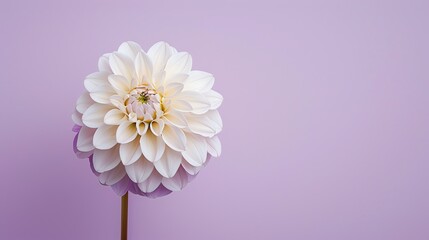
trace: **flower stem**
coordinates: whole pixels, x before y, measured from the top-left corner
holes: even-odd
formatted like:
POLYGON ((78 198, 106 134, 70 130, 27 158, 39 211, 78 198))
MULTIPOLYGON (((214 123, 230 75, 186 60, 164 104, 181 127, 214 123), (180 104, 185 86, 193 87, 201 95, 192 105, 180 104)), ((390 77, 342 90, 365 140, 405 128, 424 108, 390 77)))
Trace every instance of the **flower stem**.
POLYGON ((127 240, 127 231, 128 213, 128 191, 126 194, 122 196, 121 201, 121 240, 127 240))

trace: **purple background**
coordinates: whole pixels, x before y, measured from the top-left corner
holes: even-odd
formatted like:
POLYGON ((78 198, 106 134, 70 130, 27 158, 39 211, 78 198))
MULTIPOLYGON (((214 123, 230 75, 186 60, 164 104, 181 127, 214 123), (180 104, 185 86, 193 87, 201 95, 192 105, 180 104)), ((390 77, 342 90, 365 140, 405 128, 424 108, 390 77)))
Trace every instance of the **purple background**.
POLYGON ((98 57, 117 48, 122 41, 135 40, 146 49, 156 41, 165 40, 180 50, 186 50, 193 55, 195 68, 213 73, 217 79, 214 88, 224 95, 224 103, 220 110, 224 121, 224 129, 220 136, 223 144, 223 154, 200 173, 197 179, 181 192, 156 200, 130 196, 130 239, 213 239, 374 240, 429 240, 429 106, 429 28, 429 1, 286 1, 266 0, 257 2, 224 0, 210 1, 187 0, 175 1, 1 1, 0 6, 0 98, 1 102, 0 239, 60 239, 64 240, 89 239, 119 240, 120 199, 109 188, 100 186, 90 170, 87 161, 77 159, 72 151, 71 115, 75 101, 83 89, 83 78, 96 69, 98 57))

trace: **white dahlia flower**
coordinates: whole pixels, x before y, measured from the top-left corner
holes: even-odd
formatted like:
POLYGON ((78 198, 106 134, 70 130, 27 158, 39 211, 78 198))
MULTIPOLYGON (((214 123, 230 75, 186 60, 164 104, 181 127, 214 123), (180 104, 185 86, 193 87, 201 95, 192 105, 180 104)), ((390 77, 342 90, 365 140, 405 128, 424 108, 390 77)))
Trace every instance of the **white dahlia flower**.
POLYGON ((192 70, 192 58, 187 52, 179 52, 165 42, 158 42, 149 49, 146 54, 136 42, 124 42, 116 52, 102 55, 98 63, 98 71, 86 77, 84 84, 86 91, 77 99, 76 110, 72 117, 75 124, 74 130, 77 134, 74 143, 75 152, 79 158, 89 158, 92 170, 98 177, 101 184, 111 186, 120 196, 129 191, 151 197, 156 197, 180 190, 195 176, 206 163, 210 156, 217 157, 221 152, 221 143, 216 135, 222 130, 222 121, 217 109, 221 104, 223 99, 221 95, 212 89, 214 77, 207 72, 192 70))

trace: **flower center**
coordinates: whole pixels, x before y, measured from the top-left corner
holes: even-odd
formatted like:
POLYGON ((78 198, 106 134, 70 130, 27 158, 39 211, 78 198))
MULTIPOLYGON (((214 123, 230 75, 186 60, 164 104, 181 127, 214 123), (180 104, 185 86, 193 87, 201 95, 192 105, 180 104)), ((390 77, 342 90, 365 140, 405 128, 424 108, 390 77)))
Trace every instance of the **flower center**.
POLYGON ((141 85, 131 90, 128 98, 125 102, 126 107, 130 120, 134 121, 138 120, 145 121, 149 121, 153 120, 162 115, 161 104, 160 97, 158 93, 154 90, 145 85, 141 85))

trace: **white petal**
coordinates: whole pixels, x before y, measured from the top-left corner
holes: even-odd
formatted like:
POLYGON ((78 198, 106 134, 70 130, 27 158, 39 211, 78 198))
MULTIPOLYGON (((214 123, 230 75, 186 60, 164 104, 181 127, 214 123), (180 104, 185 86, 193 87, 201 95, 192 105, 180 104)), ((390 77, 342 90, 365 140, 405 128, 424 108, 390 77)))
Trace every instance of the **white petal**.
POLYGON ((121 75, 131 81, 134 77, 135 70, 134 69, 134 64, 132 60, 127 56, 126 55, 121 53, 115 52, 110 55, 109 59, 109 63, 112 69, 113 73, 117 75, 121 75))
POLYGON ((116 133, 116 138, 117 142, 123 144, 128 143, 135 139, 137 135, 137 133, 136 124, 132 122, 127 121, 123 121, 119 126, 116 133))
POLYGON ((117 143, 116 138, 116 134, 117 126, 104 125, 100 127, 96 130, 96 131, 93 138, 93 144, 95 148, 104 150, 112 148, 117 143))
POLYGON ((136 183, 141 183, 145 181, 151 174, 154 168, 154 167, 153 163, 152 163, 147 160, 142 156, 141 158, 134 163, 130 165, 126 165, 125 168, 127 174, 132 181, 136 183))
POLYGON ((101 58, 100 56, 98 63, 98 68, 100 72, 105 72, 112 73, 112 71, 109 64, 109 59, 110 53, 106 53, 108 54, 104 54, 101 58))
POLYGON ((185 83, 187 78, 188 78, 188 74, 182 73, 178 73, 180 74, 169 75, 165 75, 164 84, 175 83, 185 83))
POLYGON ((172 109, 170 109, 163 117, 163 119, 165 119, 167 123, 180 128, 184 128, 187 127, 187 123, 186 119, 181 112, 176 111, 172 109))
POLYGON ((126 115, 121 110, 117 109, 113 109, 106 113, 106 114, 104 117, 104 123, 110 125, 118 125, 124 121, 126 120, 126 115))
POLYGON ((210 90, 213 86, 215 80, 212 74, 206 72, 200 71, 192 71, 188 73, 189 77, 187 78, 184 86, 184 90, 187 91, 193 91, 201 93, 204 93, 210 90))
POLYGON ((136 71, 137 78, 140 80, 140 83, 144 83, 141 81, 144 80, 147 82, 152 79, 152 67, 153 69, 152 63, 148 56, 142 51, 140 51, 137 55, 134 62, 136 71))
POLYGON ((176 110, 178 111, 185 112, 191 112, 193 110, 192 105, 188 102, 184 100, 172 99, 171 103, 171 107, 176 110))
POLYGON ((207 145, 207 149, 208 153, 214 157, 217 157, 221 155, 221 143, 218 137, 216 136, 215 136, 211 138, 206 138, 207 145))
POLYGON ((159 161, 154 162, 154 165, 157 171, 164 177, 169 178, 173 177, 176 173, 181 163, 182 157, 181 153, 173 150, 167 147, 165 150, 163 155, 159 161))
POLYGON ((151 122, 150 127, 150 128, 152 132, 155 136, 160 136, 164 128, 164 121, 161 119, 157 119, 159 120, 155 120, 151 122))
POLYGON ((80 152, 80 151, 75 153, 78 158, 82 159, 86 159, 90 157, 92 154, 93 156, 93 149, 92 151, 86 152, 80 152))
POLYGON ((188 116, 187 118, 188 124, 189 129, 194 133, 198 134, 205 137, 213 137, 216 133, 216 132, 213 127, 214 123, 211 120, 204 116, 197 117, 193 116, 192 117, 188 116))
POLYGON ((87 91, 90 92, 94 92, 98 91, 99 88, 107 84, 108 84, 107 79, 107 78, 110 73, 106 72, 96 72, 87 76, 84 81, 84 85, 87 91))
POLYGON ((147 131, 146 134, 142 135, 140 141, 141 150, 143 154, 149 161, 154 162, 160 159, 162 156, 164 152, 165 148, 165 144, 162 138, 157 136, 153 135, 151 131, 147 131))
POLYGON ((186 141, 186 137, 182 130, 176 127, 168 125, 164 125, 164 130, 162 134, 162 137, 165 143, 174 150, 179 151, 184 151, 185 149, 186 141))
POLYGON ((121 144, 120 147, 120 152, 119 150, 121 160, 124 165, 129 165, 133 163, 139 159, 142 153, 141 151, 140 144, 140 140, 141 139, 137 138, 132 141, 126 144, 121 144))
POLYGON ((90 97, 96 102, 102 104, 110 104, 110 97, 116 93, 115 91, 109 83, 106 84, 101 86, 100 85, 97 89, 97 91, 93 92, 90 93, 90 97))
POLYGON ((140 121, 137 121, 136 125, 137 127, 137 131, 139 135, 143 135, 147 132, 149 125, 148 123, 140 121))
POLYGON ((152 78, 151 85, 156 88, 161 88, 163 86, 165 77, 165 71, 161 70, 158 72, 153 72, 153 76, 152 78))
POLYGON ((162 184, 168 189, 172 191, 179 191, 181 190, 187 185, 188 181, 188 177, 186 171, 181 168, 177 171, 177 172, 175 176, 171 178, 163 178, 162 180, 162 184))
POLYGON ((118 75, 112 75, 114 74, 110 75, 109 74, 108 80, 111 85, 116 92, 120 95, 126 95, 131 89, 132 88, 130 80, 122 76, 118 75))
POLYGON ((145 192, 146 193, 152 192, 161 184, 162 176, 156 171, 152 171, 151 175, 143 182, 139 183, 138 185, 141 191, 145 192))
POLYGON ((88 152, 94 149, 93 142, 93 137, 96 130, 96 129, 85 127, 87 126, 82 126, 82 127, 79 132, 77 142, 77 149, 82 152, 88 152))
POLYGON ((153 66, 153 74, 156 74, 164 70, 166 63, 173 53, 172 49, 171 48, 167 43, 163 42, 159 42, 155 44, 148 50, 147 54, 150 58, 152 62, 153 66))
POLYGON ((216 134, 220 132, 222 128, 222 121, 217 111, 216 110, 212 110, 203 115, 188 114, 186 117, 187 117, 188 125, 189 129, 193 132, 201 135, 205 137, 212 137, 216 134))
POLYGON ((179 94, 182 90, 184 86, 182 83, 174 82, 170 83, 168 83, 165 87, 163 96, 166 97, 170 98, 175 96, 179 94))
POLYGON ((103 125, 104 123, 104 117, 108 111, 112 109, 112 106, 103 104, 95 103, 92 105, 83 113, 82 120, 85 125, 92 128, 97 128, 103 125))
POLYGON ((178 52, 177 49, 171 46, 170 45, 170 49, 172 53, 172 55, 176 54, 178 52))
POLYGON ((192 67, 192 58, 190 54, 186 52, 180 52, 175 54, 174 54, 169 58, 165 67, 165 69, 167 76, 176 74, 181 73, 189 73, 192 67))
POLYGON ((216 134, 220 132, 222 130, 223 124, 222 120, 218 111, 216 110, 211 110, 205 114, 206 117, 213 121, 214 125, 214 128, 216 132, 216 134))
POLYGON ((223 101, 223 96, 217 92, 213 90, 207 91, 209 92, 204 93, 205 97, 207 98, 210 103, 211 107, 209 108, 212 110, 219 108, 223 101))
POLYGON ((203 137, 193 134, 187 133, 186 135, 187 139, 186 150, 182 152, 182 154, 185 160, 189 163, 194 166, 202 166, 205 161, 207 157, 207 146, 205 141, 203 137))
POLYGON ((182 91, 178 97, 177 95, 177 99, 185 101, 189 103, 192 107, 192 112, 196 114, 201 114, 205 113, 210 110, 211 105, 210 103, 205 96, 199 93, 190 91, 182 91))
POLYGON ((126 174, 124 166, 122 164, 118 164, 115 168, 109 171, 104 172, 100 174, 99 179, 100 183, 105 185, 109 185, 110 186, 120 181, 126 174))
POLYGON ((133 60, 135 59, 137 54, 142 50, 141 46, 135 42, 131 41, 128 41, 121 44, 118 49, 118 52, 123 54, 127 56, 131 59, 133 60))
POLYGON ((80 113, 76 110, 75 109, 72 115, 72 119, 75 124, 81 126, 83 126, 82 118, 82 114, 80 113))
POLYGON ((107 150, 102 150, 96 149, 94 150, 93 161, 93 165, 95 170, 100 173, 105 172, 111 170, 117 166, 120 162, 119 152, 118 145, 117 147, 107 150))
POLYGON ((182 159, 181 165, 184 169, 185 171, 191 175, 196 175, 201 170, 202 166, 197 167, 190 164, 184 159, 182 159))
POLYGON ((116 107, 120 110, 125 113, 126 111, 126 107, 124 105, 124 98, 119 95, 111 95, 109 99, 111 104, 116 107))
POLYGON ((78 98, 76 105, 76 110, 80 113, 84 113, 94 102, 89 95, 89 93, 85 92, 78 98))

